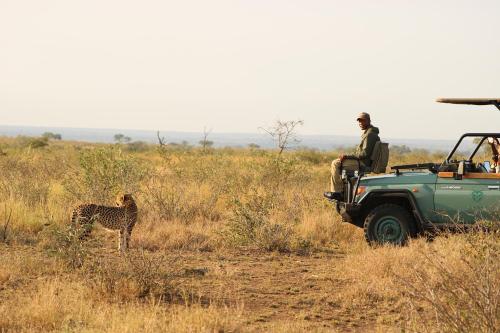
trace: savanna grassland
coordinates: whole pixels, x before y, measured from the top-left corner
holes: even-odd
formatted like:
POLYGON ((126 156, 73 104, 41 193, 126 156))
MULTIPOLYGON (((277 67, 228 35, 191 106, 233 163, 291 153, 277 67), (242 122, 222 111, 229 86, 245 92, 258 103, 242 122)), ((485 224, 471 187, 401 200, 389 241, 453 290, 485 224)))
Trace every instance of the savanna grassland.
MULTIPOLYGON (((173 145, 151 145, 136 143, 108 145, 23 138, 0 138, 0 332, 303 332, 366 332, 407 331, 440 332, 500 332, 500 239, 497 233, 475 233, 438 236, 433 240, 413 239, 407 247, 368 247, 360 229, 340 221, 333 208, 322 196, 328 185, 330 161, 340 153, 303 150, 279 152, 255 148, 218 149, 173 145), (86 201, 113 206, 117 193, 133 193, 139 208, 139 220, 132 234, 129 253, 121 256, 117 248, 118 235, 96 225, 89 239, 81 241, 76 230, 69 225, 72 208, 86 201)), ((390 164, 443 160, 441 155, 400 149, 392 151, 390 164)))

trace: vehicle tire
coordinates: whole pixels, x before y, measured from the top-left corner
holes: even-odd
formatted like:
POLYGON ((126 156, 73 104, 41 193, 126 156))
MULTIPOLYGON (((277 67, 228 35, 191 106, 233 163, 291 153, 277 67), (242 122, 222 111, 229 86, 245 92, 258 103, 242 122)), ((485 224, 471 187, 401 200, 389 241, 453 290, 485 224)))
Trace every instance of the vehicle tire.
POLYGON ((366 240, 372 245, 382 244, 405 245, 407 242, 409 237, 415 234, 415 223, 413 218, 408 211, 408 210, 401 206, 394 204, 383 204, 373 209, 366 217, 364 223, 364 231, 366 240))

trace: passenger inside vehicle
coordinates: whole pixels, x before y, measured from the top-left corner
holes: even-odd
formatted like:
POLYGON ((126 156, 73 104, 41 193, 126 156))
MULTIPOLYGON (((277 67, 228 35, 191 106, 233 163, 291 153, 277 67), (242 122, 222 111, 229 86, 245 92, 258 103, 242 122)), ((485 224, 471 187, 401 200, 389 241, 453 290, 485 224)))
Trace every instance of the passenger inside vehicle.
POLYGON ((492 158, 493 164, 491 168, 491 172, 498 173, 500 173, 499 157, 500 143, 498 138, 494 138, 490 137, 489 139, 488 137, 488 143, 490 144, 492 151, 492 158))

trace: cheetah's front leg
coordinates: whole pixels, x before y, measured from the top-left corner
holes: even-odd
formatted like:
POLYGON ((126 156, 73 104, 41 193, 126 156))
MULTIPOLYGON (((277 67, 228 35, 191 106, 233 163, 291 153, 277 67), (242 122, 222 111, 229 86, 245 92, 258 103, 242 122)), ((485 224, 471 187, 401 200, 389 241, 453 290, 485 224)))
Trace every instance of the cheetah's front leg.
POLYGON ((119 234, 119 239, 118 250, 123 253, 127 251, 128 249, 129 242, 130 236, 130 231, 129 233, 128 228, 125 227, 125 228, 120 229, 119 234))

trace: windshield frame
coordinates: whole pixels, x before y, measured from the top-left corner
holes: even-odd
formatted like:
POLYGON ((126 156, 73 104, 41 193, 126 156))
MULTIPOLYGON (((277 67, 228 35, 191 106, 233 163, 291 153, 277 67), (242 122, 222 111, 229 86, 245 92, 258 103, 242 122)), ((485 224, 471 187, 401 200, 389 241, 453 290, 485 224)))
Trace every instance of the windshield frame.
POLYGON ((474 157, 486 139, 490 137, 500 139, 500 133, 467 133, 463 135, 462 135, 452 150, 448 155, 445 161, 443 162, 446 164, 450 164, 450 162, 453 156, 456 152, 465 138, 472 137, 481 138, 481 140, 471 154, 468 159, 468 161, 471 161, 474 157))

